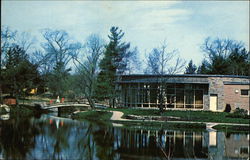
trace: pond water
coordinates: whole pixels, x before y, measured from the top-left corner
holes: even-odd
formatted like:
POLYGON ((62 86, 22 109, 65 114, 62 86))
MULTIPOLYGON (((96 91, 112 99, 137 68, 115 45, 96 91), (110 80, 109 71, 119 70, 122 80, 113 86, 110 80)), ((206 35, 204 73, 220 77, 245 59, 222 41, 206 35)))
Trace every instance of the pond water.
POLYGON ((144 160, 151 159, 212 159, 216 160, 223 159, 248 159, 249 147, 249 134, 217 132, 182 130, 153 130, 117 127, 102 124, 92 123, 85 121, 79 121, 52 116, 52 115, 45 114, 38 117, 34 117, 27 119, 11 119, 4 121, 0 121, 0 159, 80 159, 93 160, 98 159, 102 160, 109 159, 123 159, 127 160, 134 159, 140 159, 144 160))

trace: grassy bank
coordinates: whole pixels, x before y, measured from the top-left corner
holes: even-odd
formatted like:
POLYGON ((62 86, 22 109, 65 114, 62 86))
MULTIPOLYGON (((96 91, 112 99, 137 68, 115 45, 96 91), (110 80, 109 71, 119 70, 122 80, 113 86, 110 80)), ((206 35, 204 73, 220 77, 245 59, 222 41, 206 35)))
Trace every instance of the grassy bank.
POLYGON ((227 132, 236 132, 234 131, 241 132, 249 132, 250 128, 249 126, 237 126, 229 125, 231 126, 227 125, 218 125, 212 128, 214 128, 214 129, 227 132))
POLYGON ((109 121, 110 121, 110 119, 112 115, 112 113, 111 112, 101 111, 91 110, 89 111, 84 112, 80 112, 78 113, 73 115, 72 117, 73 119, 82 120, 98 121, 104 121, 102 122, 109 121))
MULTIPOLYGON (((80 112, 72 116, 73 119, 82 120, 86 120, 94 122, 110 124, 111 122, 113 123, 117 123, 122 124, 126 128, 141 128, 150 130, 161 129, 169 129, 176 130, 174 129, 183 130, 204 130, 206 129, 206 125, 203 120, 199 121, 200 118, 206 118, 215 122, 219 121, 224 123, 225 122, 218 118, 218 116, 223 116, 228 119, 228 117, 225 117, 228 114, 222 113, 217 113, 202 111, 188 111, 189 113, 188 118, 186 114, 185 116, 185 111, 167 111, 162 115, 165 116, 167 115, 172 116, 178 116, 183 118, 183 117, 188 119, 191 121, 195 121, 195 119, 197 123, 168 122, 168 121, 164 122, 160 121, 135 120, 131 121, 119 121, 121 120, 114 121, 110 121, 112 114, 112 113, 108 111, 111 110, 122 111, 125 115, 131 114, 138 115, 159 116, 159 111, 155 110, 151 110, 129 109, 106 109, 102 110, 92 110, 84 112, 80 112), (193 118, 192 115, 194 115, 196 119, 193 118), (199 117, 197 116, 200 115, 199 117)), ((240 131, 245 132, 249 130, 249 126, 233 126, 223 125, 219 125, 213 128, 216 129, 220 131, 240 131)), ((246 120, 248 119, 243 119, 246 120)))
POLYGON ((164 111, 162 114, 160 114, 158 109, 125 109, 121 108, 119 109, 115 109, 111 108, 113 109, 106 109, 109 110, 113 110, 120 111, 124 113, 123 117, 125 117, 128 115, 147 116, 166 116, 180 117, 182 121, 186 121, 205 122, 209 122, 228 123, 234 123, 249 124, 249 119, 239 118, 235 118, 229 117, 227 116, 233 113, 220 112, 202 111, 186 111, 168 110, 164 111))
POLYGON ((84 112, 80 112, 78 113, 73 115, 72 118, 78 120, 86 120, 94 122, 109 123, 113 122, 116 123, 123 124, 125 128, 136 128, 153 129, 169 129, 188 130, 186 129, 199 130, 206 129, 206 125, 203 123, 171 123, 167 122, 149 121, 110 121, 110 119, 113 113, 105 111, 106 110, 101 111, 92 110, 84 112))
POLYGON ((11 117, 19 116, 20 117, 26 117, 35 115, 40 113, 42 112, 38 110, 31 106, 27 105, 21 105, 17 106, 11 106, 10 109, 10 113, 11 117))
POLYGON ((174 129, 183 130, 205 130, 206 128, 206 124, 204 123, 176 123, 166 122, 148 121, 116 121, 114 122, 122 124, 127 128, 141 128, 149 130, 162 129, 169 129, 176 130, 174 129))

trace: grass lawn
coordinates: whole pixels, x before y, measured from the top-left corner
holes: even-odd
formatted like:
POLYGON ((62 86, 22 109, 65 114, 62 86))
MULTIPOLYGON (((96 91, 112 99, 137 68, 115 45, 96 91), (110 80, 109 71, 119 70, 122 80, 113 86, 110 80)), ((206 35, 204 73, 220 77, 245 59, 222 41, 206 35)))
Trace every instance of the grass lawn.
MULTIPOLYGON (((183 130, 189 129, 196 130, 206 129, 206 125, 203 123, 190 124, 188 123, 170 123, 166 122, 148 121, 112 121, 115 123, 123 124, 125 128, 145 128, 150 130, 151 129, 161 129, 159 128, 166 129, 185 129, 183 130)), ((106 123, 106 124, 111 122, 110 119, 113 113, 109 112, 105 111, 107 110, 99 111, 94 110, 90 110, 85 112, 80 112, 72 116, 73 119, 82 120, 86 120, 94 122, 99 122, 106 123)))
MULTIPOLYGON (((201 111, 189 111, 191 110, 186 111, 168 110, 166 110, 161 116, 168 116, 179 117, 184 121, 189 121, 206 122, 210 122, 229 123, 234 123, 249 124, 249 119, 240 118, 236 118, 228 117, 226 117, 232 113, 221 112, 201 111)), ((106 109, 109 110, 113 110, 120 111, 124 113, 123 117, 125 117, 127 115, 149 116, 160 116, 160 114, 158 109, 125 109, 123 108, 115 109, 111 108, 113 109, 106 109)))
MULTIPOLYGON (((125 128, 141 128, 150 130, 161 129, 168 129, 189 130, 187 129, 196 130, 206 130, 206 124, 202 122, 219 122, 223 123, 227 122, 234 123, 248 123, 249 119, 235 118, 231 118, 225 116, 229 113, 223 113, 219 112, 217 113, 206 111, 165 111, 162 116, 173 116, 180 117, 183 119, 188 119, 185 121, 194 121, 202 123, 177 123, 173 122, 145 121, 141 120, 125 121, 110 121, 112 114, 111 112, 106 112, 112 110, 119 111, 123 112, 125 116, 130 114, 136 115, 159 116, 159 111, 151 109, 150 110, 134 109, 111 109, 95 110, 91 110, 84 112, 80 112, 72 116, 73 119, 82 120, 86 120, 98 123, 108 124, 115 123, 123 124, 125 128)), ((248 132, 250 126, 233 126, 219 125, 213 128, 223 131, 237 131, 248 132)))
POLYGON ((33 115, 38 113, 41 111, 38 111, 33 107, 26 105, 21 105, 17 106, 11 106, 10 109, 10 115, 13 117, 17 116, 22 117, 33 116, 33 115))
POLYGON ((166 122, 148 121, 114 121, 117 123, 123 124, 125 128, 141 128, 149 130, 162 129, 171 129, 176 130, 174 129, 183 130, 201 130, 205 130, 206 128, 206 124, 204 123, 176 123, 166 122))
POLYGON ((84 120, 97 121, 110 121, 110 119, 112 115, 112 113, 111 112, 101 111, 89 110, 91 111, 84 112, 80 112, 72 116, 73 119, 81 120, 86 119, 84 120))
POLYGON ((229 131, 235 131, 239 132, 240 131, 245 132, 249 132, 250 128, 249 126, 237 126, 229 125, 231 126, 227 125, 218 125, 212 128, 219 130, 226 131, 228 132, 229 131))

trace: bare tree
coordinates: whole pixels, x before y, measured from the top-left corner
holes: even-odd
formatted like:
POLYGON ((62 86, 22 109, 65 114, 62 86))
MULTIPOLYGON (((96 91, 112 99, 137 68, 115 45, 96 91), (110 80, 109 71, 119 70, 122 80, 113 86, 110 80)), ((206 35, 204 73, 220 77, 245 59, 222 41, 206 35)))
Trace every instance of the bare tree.
POLYGON ((168 48, 166 41, 164 41, 162 45, 158 48, 154 48, 147 58, 147 64, 146 73, 155 74, 160 75, 158 82, 158 86, 159 90, 158 96, 160 104, 159 108, 161 113, 163 112, 164 91, 165 90, 164 88, 166 84, 166 80, 163 76, 165 75, 163 74, 175 74, 180 72, 184 69, 186 62, 177 55, 177 51, 175 50, 168 52, 167 50, 167 46, 168 48), (170 65, 171 60, 172 61, 175 60, 175 64, 174 65, 170 65))
POLYGON ((78 85, 80 86, 81 90, 87 99, 91 107, 91 108, 95 108, 95 104, 93 100, 94 89, 96 84, 98 68, 98 64, 104 48, 104 40, 101 39, 98 35, 94 34, 93 34, 88 37, 86 41, 84 50, 83 55, 79 55, 78 57, 73 57, 75 65, 76 65, 77 71, 79 75, 79 81, 78 85))
POLYGON ((62 30, 57 30, 45 29, 43 32, 43 37, 45 38, 46 42, 47 43, 43 43, 43 47, 46 53, 47 54, 43 55, 44 59, 48 63, 44 63, 44 64, 48 64, 53 66, 52 74, 51 75, 49 79, 49 84, 50 88, 56 96, 57 95, 62 96, 64 92, 65 90, 66 92, 66 84, 67 78, 71 69, 72 68, 67 68, 69 63, 72 59, 72 57, 77 57, 82 47, 80 43, 76 43, 71 40, 67 32, 66 32, 62 30))
POLYGON ((243 49, 244 45, 242 42, 234 41, 236 40, 226 39, 220 39, 218 38, 214 39, 214 40, 209 37, 207 37, 204 42, 204 43, 201 47, 202 51, 207 54, 207 57, 211 60, 215 58, 213 57, 220 56, 224 58, 226 58, 230 55, 229 54, 233 52, 235 48, 238 48, 239 50, 243 49))
POLYGON ((132 51, 131 49, 129 56, 125 57, 124 60, 126 64, 127 64, 125 73, 123 74, 132 74, 137 73, 141 71, 141 64, 140 60, 138 56, 139 56, 139 52, 136 46, 132 51))
POLYGON ((175 50, 168 52, 167 49, 167 44, 165 40, 162 45, 158 48, 154 48, 151 53, 147 56, 147 67, 145 72, 147 73, 154 74, 175 74, 180 72, 184 69, 186 62, 178 56, 177 51, 175 50), (170 64, 170 63, 175 60, 175 64, 173 65, 170 64))
POLYGON ((69 36, 67 32, 62 30, 57 30, 45 29, 43 33, 43 37, 44 37, 46 41, 43 45, 44 50, 48 53, 47 54, 46 56, 55 63, 62 63, 65 65, 67 65, 70 61, 72 58, 72 56, 77 56, 78 53, 81 48, 82 47, 80 43, 75 43, 71 41, 69 36))
MULTIPOLYGON (((245 59, 247 59, 247 54, 244 50, 244 45, 242 42, 234 40, 228 39, 220 39, 218 38, 212 39, 209 37, 205 39, 205 40, 201 47, 202 50, 205 54, 205 59, 203 59, 207 61, 206 69, 207 67, 207 73, 212 74, 247 74, 247 65, 248 65, 245 59), (236 57, 235 56, 240 58, 236 61, 235 61, 237 58, 234 60, 230 58, 236 57), (237 68, 242 68, 240 69, 237 68)), ((204 64, 203 67, 204 69, 204 64)))
POLYGON ((16 39, 17 41, 17 45, 20 47, 26 52, 31 48, 31 46, 35 44, 35 38, 30 35, 30 34, 26 32, 21 32, 23 33, 18 34, 16 39))

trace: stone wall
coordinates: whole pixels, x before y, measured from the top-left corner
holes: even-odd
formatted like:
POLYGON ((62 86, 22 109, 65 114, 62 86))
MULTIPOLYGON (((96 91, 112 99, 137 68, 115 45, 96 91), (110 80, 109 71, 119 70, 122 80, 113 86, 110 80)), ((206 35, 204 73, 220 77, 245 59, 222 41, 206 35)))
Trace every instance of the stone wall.
MULTIPOLYGON (((208 98, 208 101, 210 101, 209 99, 210 95, 215 94, 213 95, 217 95, 217 110, 219 111, 223 111, 224 107, 224 88, 223 79, 225 78, 219 77, 210 77, 208 78, 209 82, 209 94, 208 94, 209 96, 205 98, 208 98)), ((209 108, 209 103, 208 106, 209 108)))
POLYGON ((234 108, 237 106, 241 106, 245 109, 249 109, 249 96, 248 98, 241 96, 240 97, 240 92, 237 96, 233 91, 236 89, 249 89, 249 86, 248 87, 247 83, 249 84, 249 79, 245 78, 237 78, 219 77, 210 77, 208 78, 209 82, 209 95, 208 97, 203 97, 206 99, 204 100, 207 104, 206 105, 209 109, 209 97, 212 94, 216 94, 218 99, 217 100, 217 106, 218 104, 217 110, 220 111, 224 111, 226 104, 230 104, 234 108), (237 84, 238 82, 238 85, 234 85, 237 84), (231 86, 230 84, 231 82, 231 86))

